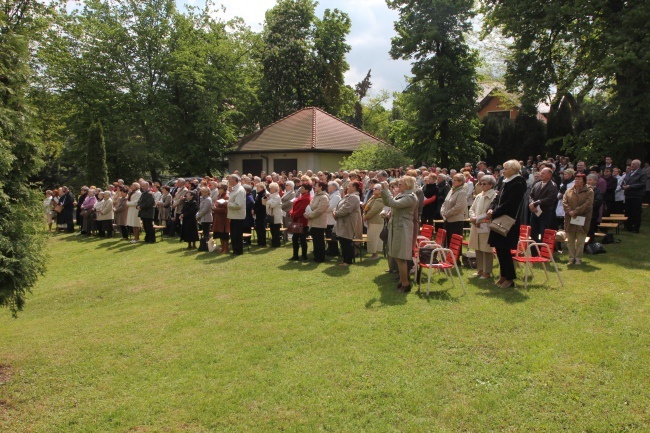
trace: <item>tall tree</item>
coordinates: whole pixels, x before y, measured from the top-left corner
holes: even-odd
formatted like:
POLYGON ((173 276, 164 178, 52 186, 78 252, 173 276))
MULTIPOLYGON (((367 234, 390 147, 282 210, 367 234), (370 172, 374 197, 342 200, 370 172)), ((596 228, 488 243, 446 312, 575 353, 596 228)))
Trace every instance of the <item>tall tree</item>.
POLYGON ((323 19, 318 19, 315 14, 316 1, 312 0, 279 0, 276 6, 267 11, 261 56, 262 72, 261 100, 265 113, 264 122, 272 122, 288 115, 299 109, 309 106, 317 106, 337 116, 352 115, 354 100, 353 90, 344 84, 343 75, 349 68, 344 56, 351 48, 345 41, 350 29, 351 23, 348 15, 336 9, 325 11, 323 19))
POLYGON ((565 149, 583 152, 582 148, 589 148, 590 157, 597 158, 607 153, 644 156, 650 140, 650 100, 647 77, 650 71, 647 55, 650 37, 646 24, 650 18, 650 3, 643 1, 604 0, 571 2, 530 2, 526 0, 483 0, 487 31, 499 27, 504 35, 512 39, 506 71, 507 84, 511 90, 522 91, 531 106, 542 100, 551 100, 551 112, 568 109, 562 105, 568 101, 574 119, 579 119, 584 101, 591 95, 599 94, 598 99, 607 105, 607 113, 602 111, 589 129, 577 128, 565 138, 565 149))
POLYGON ((86 173, 88 185, 96 185, 103 188, 108 184, 108 170, 106 162, 106 150, 103 130, 101 122, 97 121, 92 123, 88 131, 86 173))
POLYGON ((14 316, 23 308, 26 295, 44 269, 45 259, 43 251, 44 241, 42 226, 42 213, 39 201, 41 194, 25 180, 35 174, 42 163, 40 143, 33 119, 35 114, 26 97, 31 77, 29 45, 35 34, 41 9, 37 2, 25 0, 4 1, 0 7, 0 307, 8 308, 14 316))
POLYGON ((406 108, 413 114, 413 146, 408 150, 415 159, 423 161, 435 161, 445 165, 462 162, 469 157, 484 156, 484 147, 477 140, 479 132, 479 120, 475 109, 478 90, 477 71, 478 53, 470 48, 465 41, 465 33, 469 31, 473 14, 473 0, 431 0, 424 2, 417 0, 387 0, 388 7, 398 11, 399 18, 395 25, 398 36, 393 38, 390 54, 395 59, 413 60, 412 69, 413 77, 407 89, 406 108))
POLYGON ((362 101, 366 96, 368 92, 372 86, 371 77, 371 70, 369 70, 367 74, 362 81, 358 83, 355 87, 355 95, 357 99, 355 102, 355 109, 354 116, 350 123, 359 128, 362 128, 363 118, 363 108, 362 101))

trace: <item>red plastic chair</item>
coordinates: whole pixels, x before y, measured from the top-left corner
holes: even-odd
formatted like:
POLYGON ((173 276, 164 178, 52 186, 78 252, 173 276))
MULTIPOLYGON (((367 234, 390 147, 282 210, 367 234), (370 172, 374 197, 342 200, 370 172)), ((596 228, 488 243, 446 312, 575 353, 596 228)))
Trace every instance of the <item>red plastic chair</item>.
POLYGON ((531 227, 527 225, 520 225, 519 237, 518 246, 516 250, 511 250, 511 254, 514 256, 523 256, 526 250, 527 244, 534 242, 530 239, 531 227))
POLYGON ((555 247, 555 242, 556 230, 545 229, 543 236, 543 242, 529 242, 521 241, 520 244, 527 244, 524 256, 514 256, 513 259, 516 263, 523 263, 524 265, 525 279, 525 288, 527 288, 528 272, 529 267, 532 275, 532 264, 537 263, 541 263, 544 270, 547 282, 549 282, 549 278, 545 263, 552 263, 561 285, 563 288, 563 281, 553 256, 555 247), (539 255, 536 257, 532 257, 531 252, 534 247, 539 255))
POLYGON ((433 236, 434 227, 432 226, 433 225, 423 224, 420 232, 420 236, 423 236, 430 240, 433 236))
MULTIPOLYGON (((418 290, 420 290, 421 282, 421 270, 427 269, 427 295, 430 293, 430 287, 431 275, 433 270, 444 271, 446 276, 450 278, 452 282, 452 287, 455 287, 453 276, 450 269, 455 269, 458 279, 465 295, 466 291, 457 263, 457 257, 459 257, 462 245, 462 236, 455 234, 452 237, 449 248, 438 247, 433 250, 429 263, 417 262, 418 270, 417 276, 418 286, 418 290), (438 262, 434 263, 437 258, 438 262)), ((425 241, 420 244, 420 248, 425 245, 435 243, 430 241, 425 241)))
POLYGON ((437 231, 435 239, 435 243, 444 247, 446 239, 446 234, 447 234, 446 230, 441 228, 437 231))

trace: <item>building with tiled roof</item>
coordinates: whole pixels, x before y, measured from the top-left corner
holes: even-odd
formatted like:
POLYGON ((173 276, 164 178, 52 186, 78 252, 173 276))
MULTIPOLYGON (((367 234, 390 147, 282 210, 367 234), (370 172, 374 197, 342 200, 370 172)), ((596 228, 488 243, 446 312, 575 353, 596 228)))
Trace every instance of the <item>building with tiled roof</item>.
POLYGON ((339 169, 341 160, 364 144, 370 143, 386 145, 381 139, 367 133, 316 107, 309 107, 300 110, 261 129, 241 139, 235 146, 235 150, 228 153, 230 173, 237 169, 243 173, 259 174, 262 170, 268 173, 298 170, 305 171, 309 169, 316 171, 322 170, 335 171, 339 169))

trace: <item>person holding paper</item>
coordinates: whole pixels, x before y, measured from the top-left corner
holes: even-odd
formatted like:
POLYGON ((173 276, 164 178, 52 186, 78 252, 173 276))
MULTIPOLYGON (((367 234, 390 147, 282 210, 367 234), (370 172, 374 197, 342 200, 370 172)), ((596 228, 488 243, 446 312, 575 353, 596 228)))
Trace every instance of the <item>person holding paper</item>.
POLYGON ((563 206, 565 213, 565 229, 569 251, 569 265, 580 265, 581 263, 585 240, 589 229, 593 208, 594 194, 593 190, 586 185, 586 176, 582 173, 576 173, 574 186, 565 193, 563 199, 563 206))
POLYGON ((476 197, 469 211, 470 221, 470 225, 469 248, 475 249, 477 262, 477 271, 473 276, 482 279, 490 278, 493 266, 493 248, 488 245, 489 230, 489 226, 486 220, 486 214, 489 209, 492 202, 496 196, 496 191, 493 189, 496 184, 496 179, 491 175, 484 175, 481 180, 477 185, 481 192, 476 197))
MULTIPOLYGON (((551 168, 545 167, 540 172, 540 180, 533 185, 530 195, 529 202, 531 233, 532 239, 536 242, 541 242, 544 231, 551 226, 554 217, 558 191, 557 185, 552 180, 553 172, 551 168)), ((534 248, 534 254, 538 254, 534 248)))

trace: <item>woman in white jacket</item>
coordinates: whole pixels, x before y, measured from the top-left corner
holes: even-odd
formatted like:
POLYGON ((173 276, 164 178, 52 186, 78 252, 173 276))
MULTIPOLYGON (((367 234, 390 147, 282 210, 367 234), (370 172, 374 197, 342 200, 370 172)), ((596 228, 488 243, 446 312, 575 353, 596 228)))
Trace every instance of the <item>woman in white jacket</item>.
POLYGON ((113 202, 110 191, 103 191, 103 201, 98 201, 95 205, 96 215, 96 219, 99 237, 104 237, 113 238, 113 221, 114 215, 113 202))
POLYGON ((269 220, 269 224, 271 235, 271 247, 276 248, 281 246, 281 233, 280 229, 283 222, 282 200, 279 194, 280 189, 278 183, 272 182, 269 186, 269 190, 270 194, 266 197, 262 199, 262 203, 266 206, 266 213, 268 221, 272 216, 272 222, 269 220))
POLYGON ((135 243, 139 242, 140 222, 138 215, 137 205, 141 195, 140 187, 139 183, 135 182, 131 186, 131 191, 128 196, 127 201, 128 212, 127 213, 127 226, 132 228, 133 232, 134 238, 130 243, 135 243))

